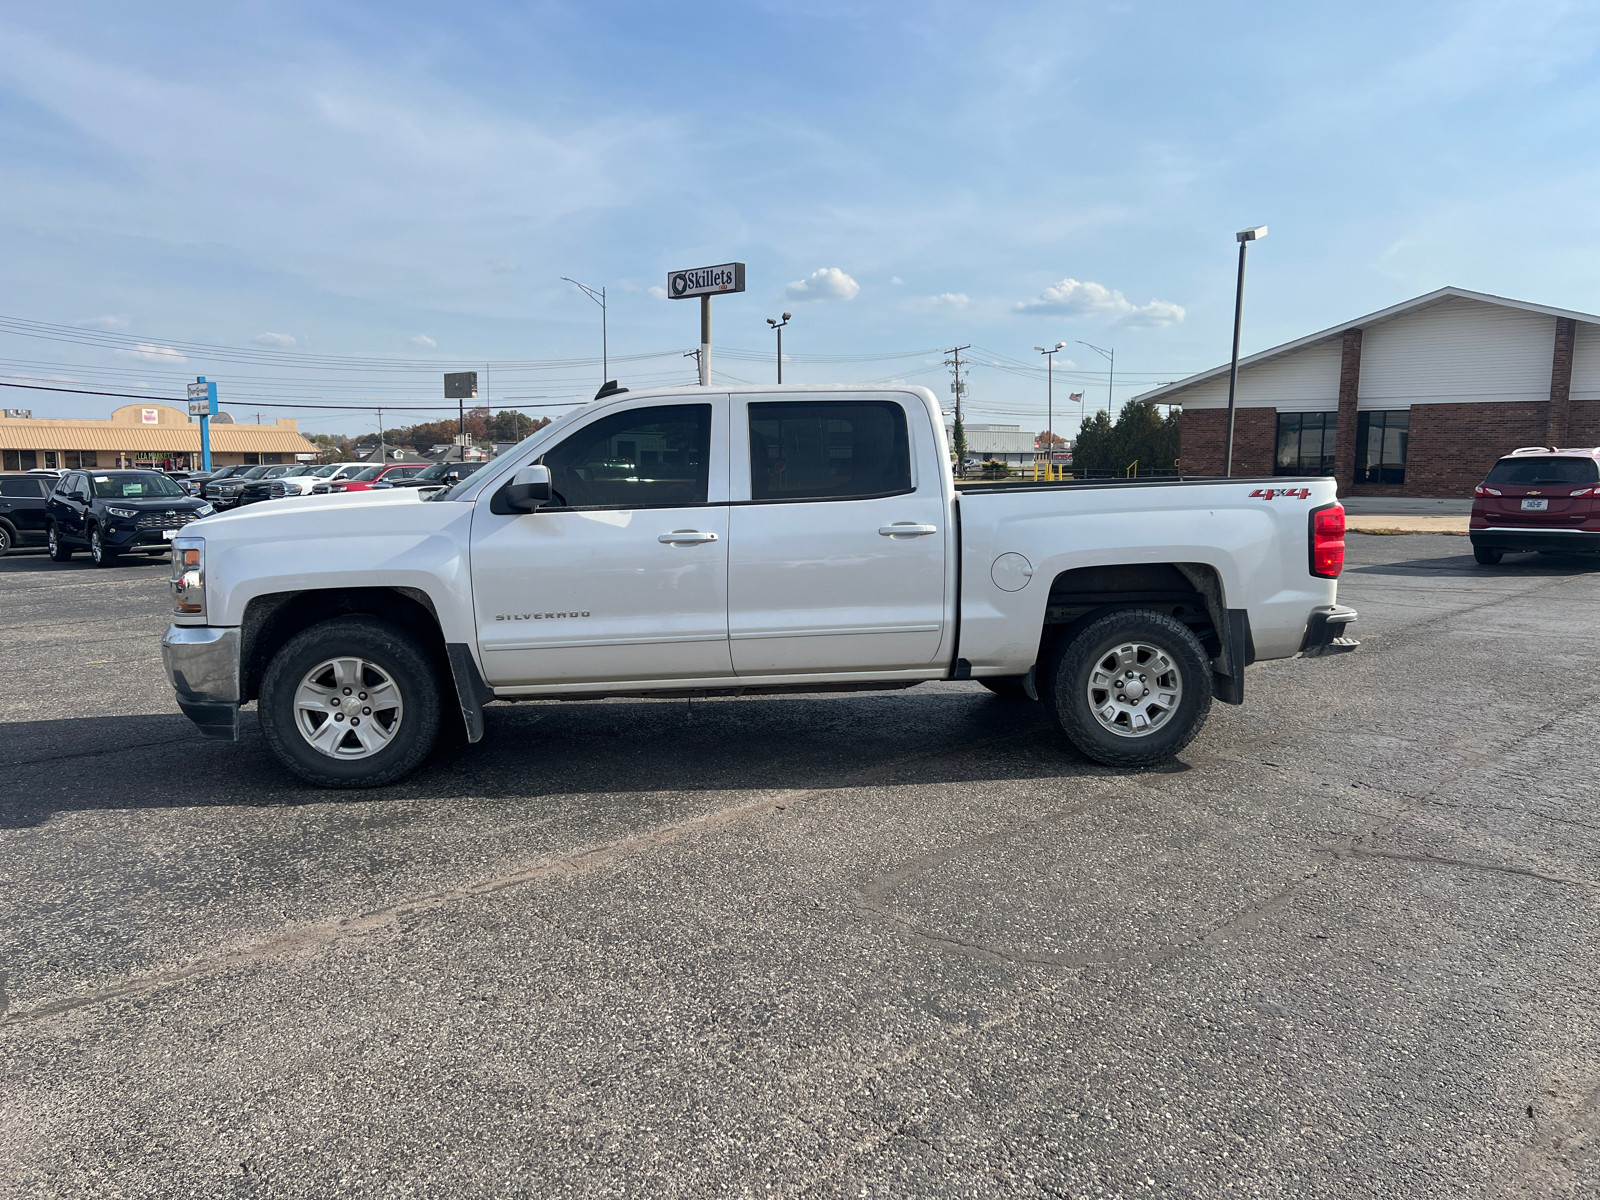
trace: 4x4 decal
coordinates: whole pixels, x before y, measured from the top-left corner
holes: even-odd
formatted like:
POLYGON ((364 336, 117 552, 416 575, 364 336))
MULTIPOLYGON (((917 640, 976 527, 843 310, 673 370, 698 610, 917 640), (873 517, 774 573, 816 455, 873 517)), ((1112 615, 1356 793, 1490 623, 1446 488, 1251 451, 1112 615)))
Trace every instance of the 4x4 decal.
POLYGON ((1251 498, 1259 498, 1269 501, 1277 497, 1308 499, 1311 493, 1309 488, 1258 488, 1250 493, 1251 498))

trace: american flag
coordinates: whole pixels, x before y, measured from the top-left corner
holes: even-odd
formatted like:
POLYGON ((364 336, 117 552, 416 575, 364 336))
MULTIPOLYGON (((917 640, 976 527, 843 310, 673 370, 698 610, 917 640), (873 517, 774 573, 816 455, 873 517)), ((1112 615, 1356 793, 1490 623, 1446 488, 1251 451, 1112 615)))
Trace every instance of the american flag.
POLYGON ((1083 403, 1084 394, 1081 391, 1076 393, 1069 393, 1069 402, 1074 402, 1083 403))

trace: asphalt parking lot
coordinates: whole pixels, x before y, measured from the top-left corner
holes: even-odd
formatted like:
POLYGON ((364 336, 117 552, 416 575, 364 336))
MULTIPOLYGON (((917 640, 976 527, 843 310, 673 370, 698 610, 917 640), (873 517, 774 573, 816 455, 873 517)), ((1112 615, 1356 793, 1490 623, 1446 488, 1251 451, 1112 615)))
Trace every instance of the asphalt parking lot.
POLYGON ((485 743, 447 752, 402 786, 339 796, 302 787, 275 766, 252 725, 240 746, 201 741, 178 713, 159 666, 167 565, 137 562, 106 571, 23 553, 0 560, 5 655, 0 833, 6 1015, 0 1029, 0 1196, 994 1196, 1592 1197, 1600 1194, 1600 793, 1590 752, 1600 706, 1600 562, 1521 556, 1478 568, 1463 537, 1354 537, 1340 598, 1361 610, 1358 653, 1253 667, 1244 708, 1217 705, 1202 737, 1170 768, 1120 776, 1080 758, 1053 736, 1036 707, 999 700, 972 684, 934 684, 903 694, 491 706, 485 743))

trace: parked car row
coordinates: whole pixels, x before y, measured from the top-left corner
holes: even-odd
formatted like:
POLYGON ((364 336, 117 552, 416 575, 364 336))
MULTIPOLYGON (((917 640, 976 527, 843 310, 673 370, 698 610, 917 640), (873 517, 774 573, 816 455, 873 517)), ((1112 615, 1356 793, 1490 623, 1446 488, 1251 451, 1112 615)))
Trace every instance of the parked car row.
POLYGON ((140 553, 158 556, 168 552, 173 535, 190 522, 220 510, 272 499, 399 487, 449 487, 483 467, 481 462, 388 465, 353 462, 316 466, 232 466, 179 479, 178 473, 147 469, 96 469, 42 470, 0 475, 0 557, 18 547, 47 547, 55 561, 67 561, 75 553, 86 550, 97 565, 109 565, 122 555, 140 553))

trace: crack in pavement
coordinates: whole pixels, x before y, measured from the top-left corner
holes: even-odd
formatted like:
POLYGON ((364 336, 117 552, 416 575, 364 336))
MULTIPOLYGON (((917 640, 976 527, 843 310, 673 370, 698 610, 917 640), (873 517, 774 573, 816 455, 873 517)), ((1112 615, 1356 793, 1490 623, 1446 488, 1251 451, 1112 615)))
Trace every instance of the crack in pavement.
POLYGON ((1344 847, 1319 847, 1318 851, 1332 856, 1336 859, 1367 858, 1383 859, 1514 875, 1590 890, 1600 890, 1600 882, 1556 876, 1514 865, 1480 862, 1445 856, 1380 850, 1357 844, 1344 847))

